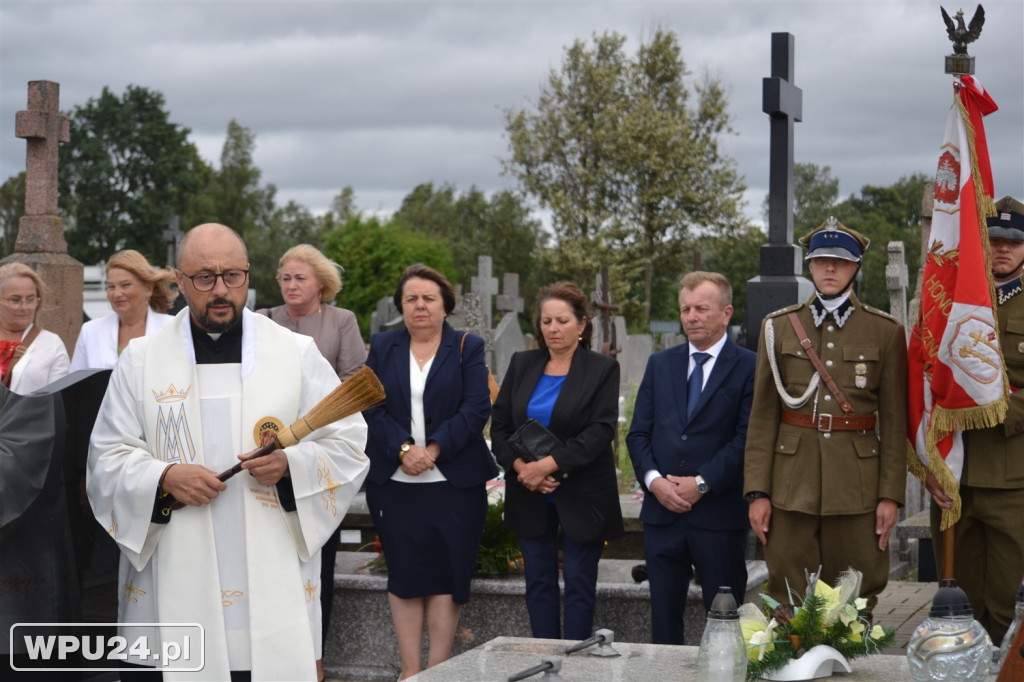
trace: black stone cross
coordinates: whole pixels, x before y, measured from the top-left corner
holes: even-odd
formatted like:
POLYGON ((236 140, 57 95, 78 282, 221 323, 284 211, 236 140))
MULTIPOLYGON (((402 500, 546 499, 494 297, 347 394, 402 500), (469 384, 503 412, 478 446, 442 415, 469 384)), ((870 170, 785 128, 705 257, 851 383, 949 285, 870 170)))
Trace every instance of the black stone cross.
POLYGON ((794 85, 795 37, 787 33, 771 33, 771 77, 763 79, 763 111, 770 116, 770 133, 768 243, 761 246, 759 276, 748 280, 744 346, 756 349, 761 321, 769 313, 807 298, 814 291, 809 281, 802 277, 801 249, 793 243, 794 163, 794 124, 802 118, 802 91, 794 85))
MULTIPOLYGON (((794 157, 794 123, 802 120, 802 91, 794 85, 795 37, 787 33, 773 33, 771 37, 771 78, 763 78, 763 110, 770 118, 769 237, 769 244, 793 245, 794 157)), ((795 274, 792 269, 782 272, 765 272, 763 266, 761 274, 795 274)))

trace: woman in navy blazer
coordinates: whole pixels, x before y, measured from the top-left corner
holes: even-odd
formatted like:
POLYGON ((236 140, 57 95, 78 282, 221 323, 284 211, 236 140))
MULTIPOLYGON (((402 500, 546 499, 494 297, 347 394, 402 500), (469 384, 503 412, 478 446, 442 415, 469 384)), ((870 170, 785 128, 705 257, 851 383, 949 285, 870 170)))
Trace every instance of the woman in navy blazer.
POLYGON ((487 507, 485 483, 499 471, 481 433, 490 413, 490 398, 482 338, 452 329, 445 320, 455 307, 454 289, 443 274, 417 263, 405 270, 394 293, 394 303, 402 311, 406 328, 373 335, 366 363, 379 377, 388 395, 384 404, 364 412, 369 431, 366 451, 371 463, 366 485, 367 501, 380 539, 388 568, 389 599, 402 665, 401 680, 420 671, 423 618, 427 616, 429 645, 428 668, 449 658, 461 607, 467 600, 487 507))
POLYGON ((539 349, 515 354, 505 375, 492 413, 491 434, 493 451, 506 472, 505 525, 518 534, 526 573, 526 600, 534 638, 561 638, 558 575, 559 525, 561 530, 565 592, 564 636, 569 640, 591 637, 598 565, 604 542, 623 533, 612 442, 616 432, 618 412, 619 366, 614 359, 589 350, 593 327, 587 314, 587 299, 574 284, 562 282, 540 291, 536 324, 539 349), (542 422, 565 443, 534 462, 525 462, 508 446, 508 437, 530 417, 542 422))

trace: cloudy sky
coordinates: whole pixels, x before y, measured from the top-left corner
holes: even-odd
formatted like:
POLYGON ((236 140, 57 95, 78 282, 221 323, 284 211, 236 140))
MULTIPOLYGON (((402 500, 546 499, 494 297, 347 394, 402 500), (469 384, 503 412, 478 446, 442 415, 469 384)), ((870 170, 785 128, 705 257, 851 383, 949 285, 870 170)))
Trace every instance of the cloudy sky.
MULTIPOLYGON (((28 80, 59 81, 62 110, 85 104, 107 86, 120 95, 129 83, 161 91, 173 121, 188 128, 204 159, 217 166, 228 122, 233 118, 257 134, 256 160, 265 181, 278 185, 280 203, 293 199, 321 213, 343 186, 352 185, 360 209, 391 211, 415 185, 429 180, 492 191, 512 184, 499 163, 508 153, 502 117, 506 108, 530 106, 550 70, 559 68, 566 45, 611 30, 628 36, 630 52, 658 26, 677 32, 690 71, 709 71, 726 84, 735 131, 723 144, 748 184, 748 214, 757 218, 768 186, 769 119, 761 110, 761 80, 770 74, 770 33, 783 30, 796 36, 796 84, 803 89, 803 121, 796 126, 796 160, 830 166, 845 198, 867 184, 887 185, 912 172, 933 173, 952 91, 942 60, 951 50, 937 2, 894 0, 603 2, 537 0, 516 2, 449 2, 200 0, 76 1, 0 0, 0 181, 24 169, 25 142, 14 137, 15 112, 25 108, 28 80)), ((1024 9, 1020 0, 984 0, 987 19, 981 38, 968 49, 977 59, 977 75, 1001 108, 985 120, 991 147, 997 198, 1009 193, 1024 199, 1024 9)), ((976 5, 944 5, 951 15, 961 7, 970 19, 976 5)))

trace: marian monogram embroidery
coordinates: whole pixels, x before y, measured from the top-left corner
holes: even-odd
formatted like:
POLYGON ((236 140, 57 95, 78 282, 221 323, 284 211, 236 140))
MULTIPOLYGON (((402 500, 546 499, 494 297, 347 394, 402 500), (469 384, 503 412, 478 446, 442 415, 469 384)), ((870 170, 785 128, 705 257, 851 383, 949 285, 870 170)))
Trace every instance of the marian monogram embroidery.
POLYGON ((155 457, 168 462, 190 463, 195 460, 196 453, 183 402, 188 396, 191 386, 179 390, 173 383, 164 391, 152 390, 153 396, 159 405, 156 418, 156 430, 155 457))
POLYGON ((331 472, 327 463, 323 457, 319 457, 319 464, 317 472, 318 476, 318 482, 323 490, 322 494, 322 499, 325 510, 330 510, 333 516, 337 516, 337 502, 335 490, 340 484, 334 481, 331 472))

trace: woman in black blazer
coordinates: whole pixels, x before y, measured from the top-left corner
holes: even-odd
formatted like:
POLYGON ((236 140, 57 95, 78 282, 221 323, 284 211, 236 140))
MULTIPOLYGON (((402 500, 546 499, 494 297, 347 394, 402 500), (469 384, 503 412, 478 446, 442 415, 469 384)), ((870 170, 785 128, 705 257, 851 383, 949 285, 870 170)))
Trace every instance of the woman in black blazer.
POLYGON ((558 573, 559 526, 561 530, 565 591, 564 638, 581 640, 591 636, 598 564, 604 541, 623 534, 612 443, 616 431, 618 412, 619 365, 614 359, 589 350, 593 327, 587 314, 587 299, 574 284, 561 282, 539 292, 535 325, 540 349, 514 354, 493 409, 491 426, 492 450, 506 471, 505 524, 518 535, 526 573, 526 600, 534 638, 561 638, 558 573), (530 417, 544 424, 565 443, 536 461, 528 463, 514 453, 507 443, 509 436, 530 417))
POLYGON ((487 508, 485 483, 499 473, 481 432, 490 414, 490 397, 482 338, 454 330, 445 320, 455 306, 454 288, 441 273, 418 263, 404 270, 393 299, 403 314, 405 328, 373 335, 366 363, 379 376, 387 395, 384 405, 363 412, 368 425, 367 453, 371 464, 366 484, 367 502, 381 542, 388 569, 388 596, 402 664, 401 680, 420 671, 423 621, 426 616, 429 641, 428 668, 449 658, 461 607, 467 600, 487 508))

